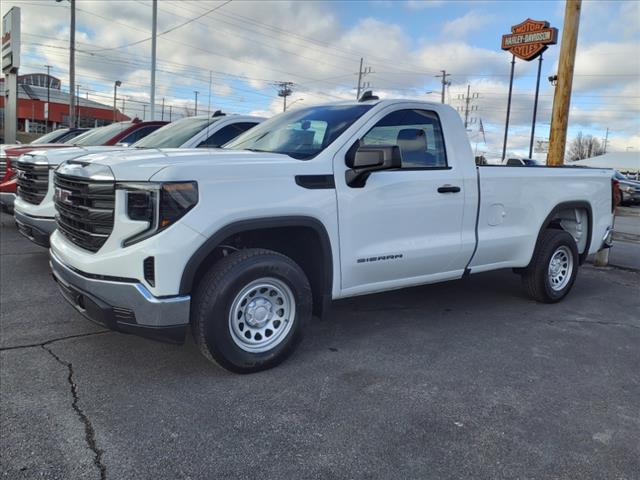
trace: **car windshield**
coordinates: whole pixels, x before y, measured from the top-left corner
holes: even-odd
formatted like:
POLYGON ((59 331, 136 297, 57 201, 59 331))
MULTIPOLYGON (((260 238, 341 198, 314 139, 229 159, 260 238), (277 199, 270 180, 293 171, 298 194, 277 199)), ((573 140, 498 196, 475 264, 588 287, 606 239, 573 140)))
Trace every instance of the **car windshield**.
POLYGON ((70 129, 59 129, 48 133, 31 142, 30 144, 33 145, 41 144, 52 143, 59 138, 64 136, 70 129))
POLYGON ((160 128, 132 145, 132 147, 139 148, 178 148, 194 136, 210 125, 219 120, 219 118, 203 117, 188 117, 176 121, 160 128))
POLYGON ((624 181, 628 181, 628 178, 624 175, 618 171, 615 171, 614 176, 615 179, 624 181))
POLYGON ((315 156, 327 147, 341 134, 359 118, 373 106, 372 105, 323 106, 303 108, 294 110, 277 115, 246 132, 222 147, 237 150, 246 150, 285 154, 298 159, 308 159, 315 156))
POLYGON ((128 128, 132 125, 131 122, 119 122, 106 126, 97 128, 73 139, 70 143, 74 145, 87 146, 96 146, 104 144, 122 131, 128 128))

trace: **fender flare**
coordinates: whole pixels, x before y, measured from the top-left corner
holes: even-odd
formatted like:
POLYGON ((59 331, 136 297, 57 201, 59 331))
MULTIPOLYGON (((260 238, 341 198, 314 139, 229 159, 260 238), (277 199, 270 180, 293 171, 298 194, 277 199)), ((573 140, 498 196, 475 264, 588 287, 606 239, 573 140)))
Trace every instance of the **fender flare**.
MULTIPOLYGON (((579 263, 583 264, 587 257, 591 245, 593 228, 594 229, 592 208, 590 203, 586 201, 570 201, 557 204, 546 217, 539 230, 534 249, 537 248, 539 240, 544 230, 548 227, 556 213, 561 210, 575 208, 585 209, 587 213, 588 222, 587 237, 584 252, 579 255, 579 263)), ((532 259, 533 257, 533 251, 532 253, 532 259)))
POLYGON ((205 241, 191 256, 183 270, 180 283, 179 295, 187 295, 191 293, 196 274, 201 264, 221 243, 224 239, 236 234, 253 230, 289 227, 305 227, 313 229, 319 235, 324 260, 322 293, 323 299, 321 299, 323 303, 330 301, 332 295, 333 277, 333 255, 329 236, 323 223, 314 217, 302 216, 283 216, 281 217, 273 217, 249 219, 234 222, 221 228, 205 241))

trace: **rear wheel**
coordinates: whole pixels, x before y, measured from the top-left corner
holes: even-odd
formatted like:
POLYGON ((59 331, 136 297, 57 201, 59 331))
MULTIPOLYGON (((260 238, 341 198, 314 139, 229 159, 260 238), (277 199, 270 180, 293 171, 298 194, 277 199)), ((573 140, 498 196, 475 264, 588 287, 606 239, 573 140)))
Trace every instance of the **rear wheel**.
POLYGON ((229 370, 240 373, 248 373, 267 369, 277 365, 290 355, 302 338, 304 327, 311 315, 312 296, 308 280, 300 267, 291 259, 276 252, 260 249, 248 249, 236 252, 217 262, 202 278, 195 293, 192 311, 193 331, 196 342, 205 356, 229 370))
POLYGON ((568 294, 574 284, 579 263, 579 257, 576 244, 572 236, 563 230, 554 230, 550 229, 543 232, 534 253, 531 263, 522 273, 523 286, 530 297, 540 302, 547 303, 553 303, 558 301, 568 294))

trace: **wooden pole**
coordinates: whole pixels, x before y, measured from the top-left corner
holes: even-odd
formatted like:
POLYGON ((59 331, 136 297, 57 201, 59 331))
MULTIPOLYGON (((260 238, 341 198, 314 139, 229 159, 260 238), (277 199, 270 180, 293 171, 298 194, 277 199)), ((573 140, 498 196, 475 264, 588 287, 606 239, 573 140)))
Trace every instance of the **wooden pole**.
POLYGON ((566 0, 565 14, 558 68, 558 78, 554 96, 549 148, 547 163, 550 166, 564 165, 564 160, 570 103, 578 33, 581 7, 581 0, 566 0))

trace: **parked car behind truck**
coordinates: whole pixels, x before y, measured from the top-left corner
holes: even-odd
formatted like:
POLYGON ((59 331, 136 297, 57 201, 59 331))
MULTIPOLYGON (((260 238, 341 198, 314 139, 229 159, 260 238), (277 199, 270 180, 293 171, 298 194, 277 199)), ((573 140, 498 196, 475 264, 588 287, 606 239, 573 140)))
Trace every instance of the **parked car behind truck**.
POLYGON ((15 146, 3 149, 0 159, 0 168, 4 167, 4 175, 0 169, 0 205, 4 211, 13 212, 13 206, 15 201, 17 188, 17 170, 13 165, 21 155, 38 150, 48 150, 76 146, 82 146, 115 145, 122 142, 134 142, 142 138, 155 130, 168 123, 163 121, 150 121, 144 122, 136 118, 131 121, 119 122, 87 131, 71 139, 66 143, 43 143, 15 146))
MULTIPOLYGON (((128 149, 123 146, 110 146, 78 147, 30 152, 22 156, 17 163, 17 169, 19 173, 18 184, 18 198, 15 202, 15 219, 19 232, 38 245, 49 247, 49 235, 56 229, 54 199, 53 170, 62 162, 84 156, 90 153, 111 152, 128 149)), ((262 118, 258 117, 235 115, 227 116, 220 111, 212 116, 201 116, 184 118, 156 130, 131 146, 138 149, 168 147, 180 148, 199 147, 218 147, 261 122, 262 118)))
POLYGON ((252 372, 277 365, 294 351, 312 314, 322 315, 330 300, 461 278, 465 275, 503 268, 517 269, 528 295, 540 302, 552 303, 561 300, 573 287, 580 262, 609 243, 612 223, 612 170, 545 168, 477 167, 459 115, 446 105, 406 100, 379 100, 369 95, 368 100, 302 108, 277 115, 216 151, 117 152, 92 156, 90 161, 69 161, 57 169, 55 177, 58 228, 51 237, 51 267, 63 295, 82 315, 112 329, 177 342, 183 341, 189 325, 204 356, 235 372, 252 372))

